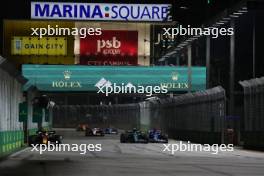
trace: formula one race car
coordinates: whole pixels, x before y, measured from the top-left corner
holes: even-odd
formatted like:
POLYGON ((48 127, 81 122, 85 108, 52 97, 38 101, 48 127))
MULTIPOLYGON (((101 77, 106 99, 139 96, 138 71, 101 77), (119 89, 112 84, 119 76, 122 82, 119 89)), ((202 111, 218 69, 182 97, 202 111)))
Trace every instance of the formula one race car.
POLYGON ((139 130, 134 129, 131 131, 126 131, 126 132, 121 134, 120 137, 120 142, 123 143, 148 143, 148 138, 147 134, 146 134, 139 130))
POLYGON ((152 143, 168 143, 168 135, 162 133, 161 130, 151 129, 153 130, 149 130, 148 139, 149 137, 149 142, 152 143))
POLYGON ((115 128, 105 128, 104 131, 105 134, 116 134, 117 135, 118 134, 118 130, 115 128))
POLYGON ((76 131, 84 131, 88 128, 89 128, 88 124, 78 124, 77 129, 76 127, 76 131))
POLYGON ((87 128, 85 132, 85 136, 104 136, 104 133, 103 129, 99 128, 94 128, 90 129, 92 128, 87 128))
POLYGON ((57 135, 55 131, 46 131, 40 130, 36 132, 36 135, 30 135, 28 139, 28 143, 30 147, 33 143, 34 145, 38 144, 48 144, 48 142, 52 143, 56 143, 61 144, 62 142, 62 137, 61 135, 57 135))

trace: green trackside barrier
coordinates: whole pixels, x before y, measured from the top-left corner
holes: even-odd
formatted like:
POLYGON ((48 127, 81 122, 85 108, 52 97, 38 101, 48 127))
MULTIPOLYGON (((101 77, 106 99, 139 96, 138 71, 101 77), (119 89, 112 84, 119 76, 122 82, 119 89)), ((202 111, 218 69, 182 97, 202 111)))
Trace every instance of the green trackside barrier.
MULTIPOLYGON (((0 157, 2 157, 12 153, 13 152, 17 151, 23 147, 25 146, 24 141, 24 132, 21 130, 17 130, 19 131, 0 131, 0 157)), ((34 128, 36 129, 29 129, 28 132, 29 135, 34 135, 38 129, 34 128)), ((51 129, 50 126, 42 127, 46 130, 50 130, 51 129)))
POLYGON ((1 131, 0 134, 0 157, 3 156, 7 155, 23 147, 24 143, 24 136, 23 131, 1 131))

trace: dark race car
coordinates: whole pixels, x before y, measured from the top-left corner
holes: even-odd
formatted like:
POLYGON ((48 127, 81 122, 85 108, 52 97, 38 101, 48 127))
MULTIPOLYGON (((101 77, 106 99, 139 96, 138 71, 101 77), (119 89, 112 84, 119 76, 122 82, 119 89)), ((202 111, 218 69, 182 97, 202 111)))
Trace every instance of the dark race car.
POLYGON ((88 128, 89 128, 88 124, 81 123, 80 125, 79 123, 76 129, 76 131, 84 131, 88 128))
POLYGON ((116 134, 117 135, 118 134, 118 130, 115 128, 105 128, 104 131, 105 134, 116 134))
POLYGON ((38 144, 48 144, 48 142, 52 143, 56 143, 61 144, 62 142, 62 137, 61 135, 57 135, 55 131, 38 131, 37 130, 36 135, 30 135, 28 139, 28 143, 30 147, 33 143, 34 145, 38 144))
POLYGON ((87 128, 85 132, 85 136, 104 136, 104 132, 103 129, 99 128, 87 128))
POLYGON ((161 130, 151 129, 153 130, 149 130, 148 136, 150 144, 151 143, 168 143, 168 135, 162 133, 161 130))
POLYGON ((120 137, 120 142, 123 143, 148 143, 148 138, 147 134, 143 133, 142 131, 136 130, 135 129, 131 131, 126 131, 126 132, 121 134, 120 137))

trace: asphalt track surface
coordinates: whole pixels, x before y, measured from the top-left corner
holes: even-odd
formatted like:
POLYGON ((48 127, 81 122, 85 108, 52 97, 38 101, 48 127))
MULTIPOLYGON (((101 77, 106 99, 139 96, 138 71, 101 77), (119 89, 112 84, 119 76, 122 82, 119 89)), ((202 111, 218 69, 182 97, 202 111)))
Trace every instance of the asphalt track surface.
MULTIPOLYGON (((86 155, 82 155, 78 152, 45 152, 41 156, 37 151, 32 152, 30 147, 11 155, 6 159, 0 162, 0 176, 136 176, 213 176, 264 176, 264 152, 251 151, 235 148, 235 152, 221 152, 216 155, 206 152, 177 152, 173 155, 163 151, 164 147, 162 144, 123 144, 119 143, 119 135, 108 135, 104 137, 85 137, 83 132, 76 132, 70 129, 65 130, 57 132, 64 135, 64 139, 63 143, 73 144, 102 144, 102 151, 98 152, 91 152, 87 151, 86 155)), ((179 141, 171 140, 168 143, 179 143, 179 141)))

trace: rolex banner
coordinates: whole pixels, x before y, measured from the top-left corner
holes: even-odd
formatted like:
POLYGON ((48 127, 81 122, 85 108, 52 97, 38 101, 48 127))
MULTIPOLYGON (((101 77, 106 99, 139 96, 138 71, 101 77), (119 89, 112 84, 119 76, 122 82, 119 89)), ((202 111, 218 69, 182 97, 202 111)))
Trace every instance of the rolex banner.
POLYGON ((205 90, 206 86, 206 67, 191 67, 190 69, 187 67, 159 66, 148 67, 128 66, 94 66, 68 65, 70 66, 62 65, 37 65, 27 64, 22 66, 22 74, 28 81, 23 87, 25 91, 34 86, 40 91, 75 91, 73 92, 88 91, 97 92, 101 84, 112 83, 112 85, 139 85, 147 87, 148 86, 154 86, 167 87, 169 91, 192 91, 205 90), (191 77, 188 75, 191 71, 191 77))
POLYGON ((80 64, 85 65, 137 65, 138 53, 138 31, 133 31, 103 30, 101 35, 89 36, 85 38, 80 38, 80 64))

